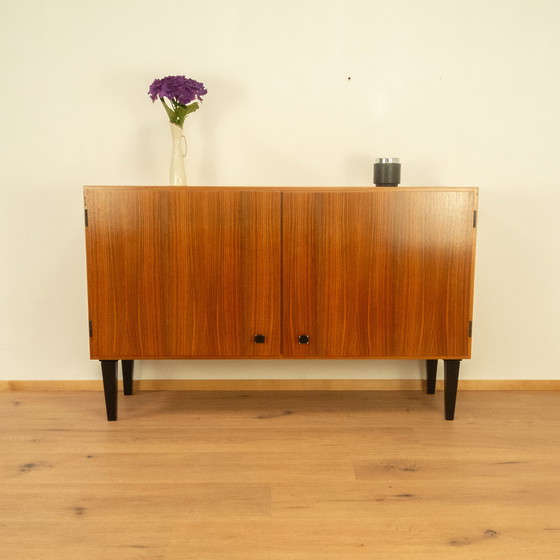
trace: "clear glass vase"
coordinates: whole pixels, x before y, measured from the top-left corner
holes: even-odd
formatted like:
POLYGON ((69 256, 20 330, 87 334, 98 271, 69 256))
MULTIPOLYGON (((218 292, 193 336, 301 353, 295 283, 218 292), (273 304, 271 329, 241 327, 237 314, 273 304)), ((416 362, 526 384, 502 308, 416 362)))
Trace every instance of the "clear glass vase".
POLYGON ((185 159, 187 151, 186 140, 181 127, 173 123, 170 123, 172 139, 172 150, 170 170, 170 186, 187 185, 186 180, 185 159))

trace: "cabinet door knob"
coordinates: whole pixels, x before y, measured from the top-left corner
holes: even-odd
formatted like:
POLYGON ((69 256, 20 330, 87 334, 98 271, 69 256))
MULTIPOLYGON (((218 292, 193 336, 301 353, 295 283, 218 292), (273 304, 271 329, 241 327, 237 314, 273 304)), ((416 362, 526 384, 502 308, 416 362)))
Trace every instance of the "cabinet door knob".
POLYGON ((298 343, 301 344, 309 344, 309 336, 305 334, 303 334, 298 336, 298 343))
POLYGON ((254 342, 258 344, 266 343, 265 342, 265 335, 261 334, 256 334, 258 335, 254 335, 254 342))

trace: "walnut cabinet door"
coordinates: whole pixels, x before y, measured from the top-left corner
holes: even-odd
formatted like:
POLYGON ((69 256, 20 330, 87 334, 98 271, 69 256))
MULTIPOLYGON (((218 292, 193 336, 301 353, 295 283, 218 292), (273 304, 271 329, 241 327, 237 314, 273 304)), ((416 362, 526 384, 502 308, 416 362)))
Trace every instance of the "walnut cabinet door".
POLYGON ((283 193, 283 349, 285 356, 308 357, 448 358, 457 359, 470 357, 470 343, 475 233, 473 220, 476 207, 476 189, 380 189, 359 192, 348 189, 283 193))
POLYGON ((91 357, 97 359, 171 358, 192 357, 278 356, 280 352, 281 321, 280 316, 281 265, 280 192, 231 190, 173 187, 85 187, 85 199, 88 219, 86 231, 91 357))

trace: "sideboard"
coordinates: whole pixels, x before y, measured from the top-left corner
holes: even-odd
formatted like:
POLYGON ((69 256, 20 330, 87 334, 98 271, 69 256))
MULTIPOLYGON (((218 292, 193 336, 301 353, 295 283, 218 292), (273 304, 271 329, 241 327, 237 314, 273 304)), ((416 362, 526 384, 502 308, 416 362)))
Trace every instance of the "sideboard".
POLYGON ((243 358, 250 359, 403 359, 426 360, 427 393, 434 393, 438 360, 444 360, 445 419, 454 419, 460 361, 471 357, 473 289, 478 188, 340 187, 336 188, 97 186, 84 186, 90 350, 90 357, 101 362, 108 421, 117 419, 117 369, 121 360, 125 394, 132 394, 134 360, 243 358))

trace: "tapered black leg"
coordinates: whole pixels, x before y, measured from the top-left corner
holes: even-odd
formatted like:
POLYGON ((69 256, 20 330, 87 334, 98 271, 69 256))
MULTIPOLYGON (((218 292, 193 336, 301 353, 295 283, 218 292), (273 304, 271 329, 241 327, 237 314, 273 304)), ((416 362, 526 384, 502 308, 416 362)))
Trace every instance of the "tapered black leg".
POLYGON ((117 418, 117 382, 118 360, 101 360, 102 373, 106 407, 108 421, 115 421, 117 418))
POLYGON ((427 389, 427 394, 435 394, 437 374, 438 360, 426 360, 427 389))
POLYGON ((133 382, 134 360, 122 360, 123 383, 124 395, 133 395, 133 382))
POLYGON ((454 420, 454 418, 459 374, 460 364, 461 360, 444 360, 444 390, 445 412, 445 420, 454 420))

